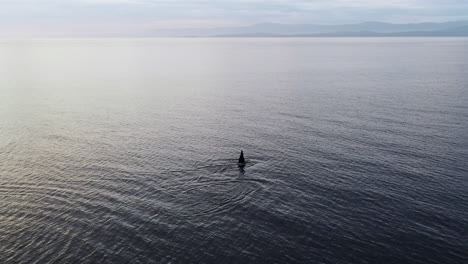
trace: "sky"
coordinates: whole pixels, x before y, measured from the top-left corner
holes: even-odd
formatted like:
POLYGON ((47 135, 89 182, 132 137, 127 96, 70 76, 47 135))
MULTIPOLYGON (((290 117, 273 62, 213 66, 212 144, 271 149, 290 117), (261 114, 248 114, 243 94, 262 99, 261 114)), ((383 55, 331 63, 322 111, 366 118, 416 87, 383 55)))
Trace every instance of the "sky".
POLYGON ((375 21, 398 23, 436 22, 468 20, 468 0, 305 0, 0 0, 0 37, 37 36, 110 36, 121 34, 138 34, 161 29, 202 28, 240 26, 266 22, 275 23, 293 23, 336 24, 375 21))

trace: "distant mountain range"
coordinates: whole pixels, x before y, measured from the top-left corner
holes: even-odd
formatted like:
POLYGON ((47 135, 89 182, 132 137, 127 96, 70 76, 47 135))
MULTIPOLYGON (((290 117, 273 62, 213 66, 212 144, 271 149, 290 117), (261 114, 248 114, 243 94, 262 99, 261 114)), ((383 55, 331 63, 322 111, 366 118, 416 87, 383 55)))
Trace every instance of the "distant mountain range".
POLYGON ((379 22, 367 22, 355 24, 331 25, 297 24, 285 24, 265 23, 242 27, 229 27, 221 28, 199 29, 160 30, 152 32, 148 32, 149 35, 156 36, 181 37, 414 37, 468 37, 468 21, 456 21, 458 22, 429 23, 395 24, 379 22))

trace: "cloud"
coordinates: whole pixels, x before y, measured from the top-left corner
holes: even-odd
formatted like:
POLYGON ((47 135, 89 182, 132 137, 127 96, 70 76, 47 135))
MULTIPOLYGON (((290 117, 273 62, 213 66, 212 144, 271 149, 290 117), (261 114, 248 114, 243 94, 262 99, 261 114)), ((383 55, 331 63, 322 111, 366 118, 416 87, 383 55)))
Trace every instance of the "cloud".
POLYGON ((151 28, 209 27, 243 25, 262 22, 295 23, 317 23, 326 24, 349 23, 368 21, 401 22, 412 22, 468 19, 468 2, 464 0, 284 0, 126 0, 0 0, 0 36, 15 32, 27 35, 31 32, 47 34, 58 34, 72 31, 85 33, 88 31, 98 35, 106 33, 111 34, 125 30, 130 32, 145 31, 151 28))

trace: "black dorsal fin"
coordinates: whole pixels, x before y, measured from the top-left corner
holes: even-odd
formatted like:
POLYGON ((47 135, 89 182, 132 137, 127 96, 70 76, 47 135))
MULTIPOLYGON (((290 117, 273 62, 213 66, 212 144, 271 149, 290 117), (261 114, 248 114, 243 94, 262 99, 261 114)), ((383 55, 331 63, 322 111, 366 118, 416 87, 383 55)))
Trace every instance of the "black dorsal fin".
POLYGON ((241 149, 241 153, 238 161, 239 164, 244 164, 245 163, 244 154, 243 156, 243 152, 241 149))

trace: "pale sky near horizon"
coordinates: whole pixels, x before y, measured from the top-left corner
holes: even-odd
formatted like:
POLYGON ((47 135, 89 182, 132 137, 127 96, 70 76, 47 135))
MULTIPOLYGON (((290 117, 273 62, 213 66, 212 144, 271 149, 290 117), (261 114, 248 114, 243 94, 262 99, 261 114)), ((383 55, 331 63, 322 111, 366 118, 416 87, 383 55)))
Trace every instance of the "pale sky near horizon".
POLYGON ((436 22, 468 20, 468 0, 309 0, 156 0, 0 0, 0 36, 85 36, 112 36, 118 34, 132 33, 139 32, 143 34, 148 31, 161 29, 240 26, 263 22, 284 23, 302 23, 325 24, 355 23, 369 21, 377 21, 399 23, 436 22))

